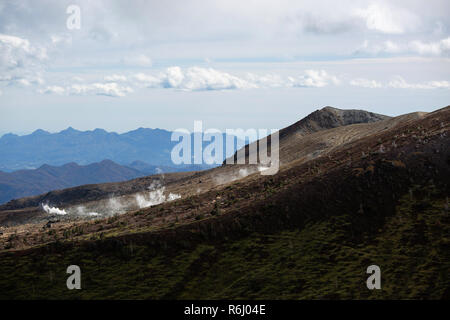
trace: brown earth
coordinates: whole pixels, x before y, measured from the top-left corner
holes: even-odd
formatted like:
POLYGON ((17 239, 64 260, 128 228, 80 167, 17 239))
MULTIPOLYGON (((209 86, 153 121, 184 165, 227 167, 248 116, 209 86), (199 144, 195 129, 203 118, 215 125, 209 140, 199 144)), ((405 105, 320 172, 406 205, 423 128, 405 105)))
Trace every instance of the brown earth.
MULTIPOLYGON (((52 224, 51 231, 43 228, 43 221, 31 222, 42 213, 36 206, 44 200, 52 200, 54 204, 70 205, 100 201, 112 193, 128 198, 133 193, 145 189, 152 181, 162 179, 160 175, 119 183, 79 187, 66 190, 56 191, 43 196, 18 200, 15 205, 2 206, 0 216, 4 224, 17 224, 13 227, 3 228, 0 238, 0 250, 21 250, 57 241, 72 242, 88 242, 100 239, 121 239, 125 241, 151 241, 168 244, 173 239, 195 240, 206 236, 218 239, 252 231, 277 230, 290 225, 301 225, 311 212, 318 216, 331 214, 335 211, 361 212, 382 219, 394 208, 396 199, 416 184, 425 183, 431 180, 448 193, 450 154, 449 142, 450 106, 431 113, 415 113, 370 123, 348 125, 297 136, 295 133, 284 135, 280 142, 281 165, 279 173, 273 176, 261 176, 253 165, 226 165, 207 171, 164 175, 166 191, 182 195, 181 199, 151 207, 132 211, 122 215, 93 221, 63 221, 52 224), (241 169, 253 173, 246 176, 238 174, 241 169), (379 214, 380 203, 386 212, 379 214)), ((361 222, 360 231, 378 227, 361 222)))

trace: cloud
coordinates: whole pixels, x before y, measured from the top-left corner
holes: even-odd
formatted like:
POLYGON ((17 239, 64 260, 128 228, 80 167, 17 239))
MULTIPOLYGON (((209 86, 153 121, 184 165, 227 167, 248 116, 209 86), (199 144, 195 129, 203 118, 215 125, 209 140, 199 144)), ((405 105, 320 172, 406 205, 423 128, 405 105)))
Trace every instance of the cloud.
POLYGON ((10 85, 29 86, 33 84, 41 84, 45 81, 40 76, 43 67, 43 63, 48 59, 46 49, 42 47, 34 46, 26 39, 14 36, 4 34, 0 34, 0 72, 1 74, 0 81, 10 85))
POLYGON ((337 85, 341 82, 336 76, 328 74, 325 70, 306 70, 304 75, 300 76, 296 78, 292 77, 288 77, 288 79, 290 86, 297 87, 324 87, 331 84, 337 85))
POLYGON ((364 42, 355 50, 354 54, 372 54, 370 55, 384 54, 388 53, 389 54, 394 54, 398 53, 405 52, 405 46, 394 42, 389 40, 379 43, 375 44, 371 44, 368 40, 364 40, 364 42))
POLYGON ((132 78, 134 79, 138 86, 142 86, 151 88, 153 87, 157 87, 161 86, 162 81, 158 77, 150 75, 147 75, 143 73, 134 74, 132 78))
POLYGON ((44 89, 42 89, 38 91, 38 92, 46 94, 56 94, 61 95, 65 93, 66 91, 66 89, 60 86, 48 86, 44 89))
POLYGON ((420 83, 411 83, 406 81, 403 77, 399 76, 394 76, 390 81, 384 84, 380 82, 375 80, 371 80, 363 78, 359 78, 350 80, 349 83, 352 87, 353 86, 368 88, 383 88, 406 89, 450 89, 450 82, 445 80, 439 81, 428 81, 420 83))
POLYGON ((380 82, 363 78, 358 78, 350 81, 350 85, 355 86, 367 88, 380 88, 383 86, 380 82))
POLYGON ((74 95, 103 95, 113 97, 123 97, 127 94, 133 92, 132 88, 128 86, 121 86, 113 81, 109 83, 101 83, 83 84, 85 85, 79 84, 74 84, 70 86, 67 90, 69 94, 74 95))
POLYGON ((388 34, 402 34, 408 29, 414 29, 419 23, 417 16, 404 9, 395 8, 380 4, 381 3, 374 3, 363 9, 354 9, 353 15, 364 20, 367 28, 370 30, 388 34))
POLYGON ((156 76, 140 73, 133 76, 136 81, 149 87, 155 87, 170 88, 188 91, 221 90, 244 89, 257 88, 257 85, 249 81, 225 72, 219 71, 211 68, 191 67, 184 70, 177 66, 173 66, 168 68, 163 72, 156 76))
POLYGON ((422 55, 437 55, 435 56, 447 54, 447 56, 450 52, 450 37, 449 37, 436 42, 424 42, 416 40, 409 43, 409 47, 412 51, 422 55))
POLYGON ((280 75, 274 74, 268 74, 260 76, 252 73, 246 73, 246 78, 249 82, 253 83, 259 87, 261 87, 276 88, 290 86, 286 84, 286 80, 283 79, 280 75))
POLYGON ((106 83, 79 84, 73 84, 69 86, 65 87, 59 86, 48 86, 44 89, 38 90, 39 93, 46 94, 56 94, 61 95, 65 94, 70 95, 101 95, 113 97, 123 97, 127 94, 133 92, 132 88, 128 86, 122 86, 116 83, 112 82, 106 83))
POLYGON ((47 59, 47 54, 44 48, 32 46, 28 40, 18 37, 4 34, 0 34, 0 47, 1 53, 0 57, 2 62, 3 67, 11 68, 15 68, 28 66, 33 64, 33 62, 47 59))
POLYGON ((265 88, 271 88, 314 87, 318 88, 330 85, 336 85, 340 84, 340 80, 334 75, 328 73, 324 70, 305 70, 302 75, 295 76, 283 77, 277 74, 270 74, 260 75, 248 73, 244 76, 231 75, 230 73, 210 68, 195 67, 191 67, 184 69, 178 66, 173 66, 157 74, 149 74, 139 73, 127 76, 118 74, 109 75, 102 78, 106 82, 80 83, 81 79, 77 79, 76 83, 66 86, 54 85, 38 90, 38 92, 45 94, 90 95, 105 95, 115 97, 123 97, 132 92, 137 88, 149 88, 174 89, 184 91, 238 90, 265 88))
MULTIPOLYGON (((211 68, 191 67, 184 69, 178 66, 174 66, 156 74, 150 74, 140 73, 128 75, 115 74, 104 76, 104 82, 82 83, 73 83, 67 86, 55 85, 48 86, 37 91, 44 94, 73 95, 102 95, 114 97, 123 97, 137 89, 148 88, 172 89, 184 91, 236 90, 280 88, 321 88, 329 86, 337 86, 342 84, 341 78, 324 70, 309 69, 298 75, 284 77, 278 74, 268 74, 260 75, 252 73, 247 73, 243 76, 239 76, 211 68)), ((396 76, 388 83, 383 84, 382 82, 365 78, 357 78, 346 80, 346 84, 356 87, 371 88, 406 88, 423 89, 448 88, 449 81, 429 81, 424 83, 412 84, 407 82, 402 77, 396 76)))
POLYGON ((450 54, 450 37, 436 41, 426 42, 418 40, 400 43, 388 40, 380 43, 375 44, 371 45, 367 39, 355 50, 354 54, 366 53, 375 55, 380 54, 417 54, 425 56, 442 56, 450 54))
POLYGON ((221 90, 229 90, 282 87, 323 87, 331 84, 336 85, 341 82, 336 76, 328 74, 325 70, 306 70, 302 76, 284 78, 276 74, 268 74, 260 76, 252 73, 248 73, 243 77, 236 76, 229 73, 210 68, 191 67, 184 70, 177 66, 173 66, 156 76, 141 73, 134 75, 134 79, 139 83, 151 88, 158 87, 167 88, 171 88, 188 91, 221 90))
POLYGON ((172 87, 184 90, 196 91, 197 90, 214 90, 237 89, 245 89, 256 88, 256 85, 248 81, 232 75, 228 73, 219 71, 211 68, 205 68, 193 67, 189 68, 183 73, 179 67, 168 68, 166 79, 164 83, 172 87))
POLYGON ((420 83, 408 83, 405 79, 400 76, 396 76, 395 78, 388 83, 388 86, 392 88, 409 89, 449 89, 450 87, 450 82, 448 81, 431 81, 420 83))

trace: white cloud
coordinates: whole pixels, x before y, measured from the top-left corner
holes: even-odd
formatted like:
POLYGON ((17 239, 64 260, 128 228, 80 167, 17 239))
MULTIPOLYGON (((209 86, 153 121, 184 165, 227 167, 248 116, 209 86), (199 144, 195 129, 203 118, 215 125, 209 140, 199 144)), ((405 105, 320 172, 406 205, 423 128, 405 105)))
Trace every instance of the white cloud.
POLYGON ((331 84, 337 85, 341 82, 336 76, 328 74, 325 70, 306 70, 304 75, 300 76, 296 78, 292 77, 288 77, 288 80, 291 86, 296 87, 324 87, 331 84))
POLYGON ((366 40, 361 44, 363 45, 359 46, 355 52, 356 54, 363 53, 374 54, 374 55, 382 53, 386 53, 393 54, 400 53, 404 51, 404 47, 401 45, 390 40, 384 41, 383 42, 372 45, 368 40, 366 40))
POLYGON ((162 76, 164 84, 165 87, 174 88, 179 88, 185 77, 180 67, 169 67, 164 75, 162 76))
POLYGON ((261 76, 251 73, 247 73, 246 78, 249 82, 253 83, 259 87, 265 87, 272 88, 283 87, 287 86, 285 81, 280 75, 274 74, 268 74, 261 76))
POLYGON ((71 85, 68 89, 69 94, 74 95, 102 95, 114 97, 122 97, 129 93, 133 92, 132 88, 128 86, 121 86, 114 82, 109 83, 99 83, 85 84, 83 85, 79 84, 75 84, 71 85))
POLYGON ((151 75, 147 75, 143 73, 140 73, 133 75, 133 79, 137 82, 136 83, 137 86, 152 87, 157 87, 161 86, 162 80, 157 77, 151 75))
POLYGON ((236 89, 243 89, 256 88, 256 85, 238 77, 232 75, 228 73, 219 71, 211 68, 190 67, 183 75, 179 69, 171 69, 168 73, 167 83, 176 85, 174 87, 186 90, 213 90, 236 89))
POLYGON ((257 88, 257 85, 249 81, 225 72, 219 71, 211 68, 191 67, 184 70, 177 66, 170 67, 165 71, 156 76, 148 75, 141 73, 134 75, 134 79, 138 82, 148 87, 156 87, 171 88, 189 91, 216 90, 244 89, 257 88))
POLYGON ((32 46, 28 40, 15 36, 0 34, 0 72, 2 75, 0 81, 3 81, 10 85, 29 86, 33 84, 41 84, 44 82, 40 75, 44 61, 48 59, 46 50, 42 47, 32 46))
POLYGON ((42 79, 39 75, 35 75, 30 73, 25 72, 19 76, 15 77, 9 79, 9 83, 10 85, 14 85, 20 87, 28 87, 32 85, 41 85, 45 83, 44 79, 42 79))
POLYGON ((422 55, 436 55, 449 54, 450 52, 450 37, 446 38, 436 42, 424 42, 416 40, 409 43, 409 47, 412 51, 422 55))
POLYGON ((80 84, 74 84, 64 87, 55 85, 53 86, 48 86, 44 89, 38 90, 39 93, 46 94, 56 94, 61 95, 65 94, 70 95, 103 95, 113 97, 123 97, 127 94, 133 92, 132 88, 128 86, 122 86, 114 82, 109 82, 107 83, 102 83, 80 84))
POLYGON ((75 83, 65 87, 56 85, 47 87, 38 91, 41 93, 48 93, 76 95, 106 95, 116 97, 122 97, 129 93, 134 92, 133 88, 164 88, 188 91, 229 90, 237 90, 263 88, 320 87, 340 84, 340 80, 334 75, 329 74, 324 70, 305 70, 302 75, 297 76, 283 77, 277 74, 273 74, 257 75, 252 73, 248 73, 242 77, 230 74, 230 73, 210 68, 192 67, 184 69, 178 66, 168 67, 165 71, 155 75, 140 73, 129 76, 115 74, 103 77, 105 82, 98 82, 89 84, 75 83))
POLYGON ((412 29, 416 27, 419 20, 415 15, 403 9, 395 8, 379 3, 374 3, 363 9, 355 9, 353 12, 355 16, 364 19, 367 29, 389 34, 399 34, 403 33, 408 29, 412 29))
POLYGON ((356 54, 360 53, 377 54, 410 54, 412 53, 427 56, 435 56, 448 55, 450 52, 450 37, 438 41, 426 42, 418 40, 411 41, 402 43, 394 42, 390 40, 375 44, 371 45, 367 39, 359 46, 355 52, 356 54))
POLYGON ((395 76, 394 79, 389 82, 388 86, 393 88, 408 89, 449 89, 450 87, 450 82, 448 81, 431 81, 420 83, 408 83, 405 79, 400 76, 395 76))
POLYGON ((355 86, 367 88, 381 88, 382 86, 382 84, 380 82, 363 78, 358 78, 350 81, 350 85, 355 86))
MULTIPOLYGON (((127 76, 118 74, 103 76, 104 82, 82 83, 73 83, 66 86, 52 85, 37 91, 44 94, 75 95, 104 95, 114 97, 123 97, 139 88, 164 88, 188 91, 229 90, 281 88, 322 88, 328 86, 336 86, 342 83, 341 78, 324 70, 309 69, 297 76, 282 76, 278 74, 269 74, 259 75, 252 73, 247 73, 243 76, 233 75, 229 73, 210 68, 192 67, 185 69, 174 65, 157 74, 149 74, 139 73, 127 76)), ((430 81, 422 83, 409 83, 401 77, 397 76, 387 83, 360 77, 348 80, 347 84, 354 87, 373 88, 401 88, 422 89, 449 88, 449 81, 430 81)))
POLYGON ((60 95, 65 93, 66 92, 65 88, 64 88, 60 86, 49 86, 44 89, 39 90, 40 93, 51 94, 58 94, 60 95))
POLYGON ((418 83, 411 83, 407 81, 401 76, 394 76, 389 82, 384 84, 378 81, 361 78, 352 79, 349 83, 352 87, 353 86, 368 88, 383 88, 406 89, 450 89, 450 82, 445 80, 441 81, 429 81, 418 83))
POLYGON ((39 60, 43 60, 47 58, 46 50, 43 48, 31 46, 29 40, 18 37, 4 34, 0 34, 0 42, 1 56, 3 64, 11 68, 17 67, 21 65, 26 65, 26 58, 39 60))

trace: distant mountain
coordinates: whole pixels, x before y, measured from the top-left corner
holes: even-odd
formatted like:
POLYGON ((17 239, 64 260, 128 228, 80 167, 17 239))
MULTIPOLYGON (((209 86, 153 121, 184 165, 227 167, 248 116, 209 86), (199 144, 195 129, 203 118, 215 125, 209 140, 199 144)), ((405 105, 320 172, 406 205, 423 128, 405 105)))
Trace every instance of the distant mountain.
POLYGON ((43 130, 37 130, 31 134, 22 136, 7 134, 0 138, 0 169, 4 171, 11 171, 26 168, 37 168, 43 164, 56 165, 62 165, 70 162, 74 162, 83 165, 109 159, 121 164, 127 164, 139 159, 156 165, 169 164, 170 158, 170 152, 173 144, 170 140, 171 132, 165 130, 140 128, 136 130, 121 134, 106 131, 102 129, 97 129, 90 131, 79 131, 70 127, 58 133, 50 133, 43 130))
POLYGON ((121 134, 106 131, 102 129, 97 129, 90 131, 79 131, 70 127, 58 133, 52 133, 39 129, 28 135, 20 136, 11 133, 3 135, 0 139, 0 170, 9 172, 22 169, 34 169, 46 164, 58 166, 72 162, 82 165, 99 162, 105 159, 109 159, 122 165, 127 165, 136 161, 141 161, 154 166, 174 167, 171 158, 171 150, 179 142, 171 140, 172 132, 160 129, 141 128, 121 134))
POLYGON ((214 165, 208 165, 204 164, 198 165, 187 165, 167 166, 155 165, 149 164, 143 161, 138 160, 126 165, 129 167, 137 170, 145 174, 150 175, 164 173, 182 172, 187 171, 199 171, 209 169, 214 167, 214 165))
POLYGON ((6 172, 0 171, 0 204, 4 203, 10 200, 28 196, 32 196, 44 193, 52 190, 61 189, 88 184, 93 184, 113 182, 120 182, 140 177, 163 173, 169 173, 189 171, 198 171, 212 168, 212 166, 204 165, 181 165, 173 167, 151 165, 142 161, 135 161, 127 166, 120 165, 110 160, 104 160, 98 163, 81 166, 73 162, 60 166, 53 166, 45 164, 37 169, 25 170, 20 170, 12 172, 6 172))
POLYGON ((0 171, 0 203, 6 202, 12 199, 39 194, 53 190, 66 188, 86 184, 91 184, 107 182, 118 182, 133 179, 147 174, 138 170, 117 164, 109 160, 105 160, 98 163, 82 166, 72 162, 58 167, 57 166, 43 165, 37 169, 33 170, 21 170, 9 173, 0 171))

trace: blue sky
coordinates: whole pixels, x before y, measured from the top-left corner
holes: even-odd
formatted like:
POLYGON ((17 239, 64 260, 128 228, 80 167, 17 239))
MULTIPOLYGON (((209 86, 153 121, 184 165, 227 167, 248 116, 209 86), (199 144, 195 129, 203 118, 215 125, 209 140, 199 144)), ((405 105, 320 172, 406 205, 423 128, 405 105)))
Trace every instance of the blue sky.
POLYGON ((94 1, 42 1, 1 1, 0 6, 0 135, 7 132, 26 133, 39 128, 57 132, 69 126, 82 130, 100 128, 121 132, 143 127, 174 129, 182 127, 191 129, 194 120, 203 120, 206 128, 281 128, 326 105, 342 108, 362 108, 375 112, 393 115, 416 111, 431 111, 449 104, 450 90, 450 31, 447 17, 450 7, 449 1, 284 1, 94 1), (72 4, 80 8, 80 29, 67 29, 67 7, 72 4))

